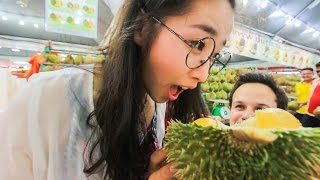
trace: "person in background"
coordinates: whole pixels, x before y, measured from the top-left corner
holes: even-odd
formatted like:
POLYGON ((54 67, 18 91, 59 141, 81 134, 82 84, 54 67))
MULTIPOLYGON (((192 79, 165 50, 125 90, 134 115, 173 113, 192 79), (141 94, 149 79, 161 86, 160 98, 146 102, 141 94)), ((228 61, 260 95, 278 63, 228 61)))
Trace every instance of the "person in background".
POLYGON ((304 68, 300 70, 300 73, 303 80, 302 82, 298 82, 295 86, 295 91, 297 99, 298 105, 298 110, 296 110, 295 117, 301 121, 303 115, 307 113, 307 103, 309 99, 311 90, 312 82, 314 79, 314 73, 312 68, 304 68))
POLYGON ((316 66, 316 72, 319 78, 320 78, 320 62, 316 63, 315 68, 316 66))
POLYGON ((287 109, 288 103, 288 99, 285 93, 281 88, 277 86, 272 76, 264 73, 254 72, 252 73, 248 73, 241 75, 235 84, 230 94, 229 103, 231 111, 230 120, 230 125, 233 125, 254 116, 255 110, 263 109, 268 108, 276 108, 287 109))
MULTIPOLYGON (((312 83, 310 97, 309 97, 307 105, 307 113, 302 117, 301 121, 303 126, 306 127, 320 127, 320 119, 316 118, 315 115, 315 109, 320 106, 320 79, 318 78, 317 78, 312 81, 312 83)), ((314 66, 316 67, 316 71, 319 77, 320 73, 320 62, 319 62, 314 66)))
POLYGON ((186 123, 208 115, 201 98, 199 82, 204 82, 207 78, 210 69, 218 59, 221 51, 232 30, 234 17, 235 0, 126 0, 121 10, 114 27, 107 36, 109 43, 102 49, 106 54, 106 59, 102 67, 93 66, 94 72, 89 72, 79 68, 66 68, 62 70, 38 74, 30 77, 30 85, 11 103, 6 112, 0 114, 0 135, 2 139, 0 147, 0 180, 29 180, 33 179, 42 180, 62 180, 107 179, 120 180, 143 179, 156 179, 167 180, 172 178, 176 170, 171 168, 171 164, 166 164, 166 151, 161 148, 164 131, 164 114, 167 101, 173 101, 171 112, 172 117, 186 123))

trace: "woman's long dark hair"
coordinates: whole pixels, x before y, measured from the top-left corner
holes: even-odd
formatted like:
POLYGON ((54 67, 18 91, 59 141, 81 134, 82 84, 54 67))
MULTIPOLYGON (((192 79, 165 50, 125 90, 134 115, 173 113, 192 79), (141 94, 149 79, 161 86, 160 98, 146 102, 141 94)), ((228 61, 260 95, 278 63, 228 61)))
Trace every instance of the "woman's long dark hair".
MULTIPOLYGON (((88 118, 88 124, 93 125, 93 132, 86 149, 89 154, 89 159, 85 157, 85 165, 84 172, 89 175, 95 173, 100 170, 104 170, 104 179, 108 178, 115 179, 133 179, 136 174, 135 169, 136 163, 139 157, 139 146, 137 136, 139 126, 145 122, 143 111, 146 94, 142 74, 142 66, 144 58, 148 53, 150 46, 156 35, 159 24, 149 18, 153 15, 163 21, 167 17, 187 13, 191 6, 192 0, 126 0, 123 6, 115 29, 112 33, 109 44, 107 58, 104 65, 104 70, 102 84, 99 96, 95 105, 95 109, 88 118), (148 41, 140 47, 133 42, 134 33, 140 30, 143 24, 147 24, 146 36, 148 41)), ((172 106, 172 117, 185 122, 204 115, 207 113, 200 97, 200 91, 198 87, 197 89, 183 92, 178 99, 172 106)), ((234 0, 229 0, 233 9, 235 4, 234 0)))

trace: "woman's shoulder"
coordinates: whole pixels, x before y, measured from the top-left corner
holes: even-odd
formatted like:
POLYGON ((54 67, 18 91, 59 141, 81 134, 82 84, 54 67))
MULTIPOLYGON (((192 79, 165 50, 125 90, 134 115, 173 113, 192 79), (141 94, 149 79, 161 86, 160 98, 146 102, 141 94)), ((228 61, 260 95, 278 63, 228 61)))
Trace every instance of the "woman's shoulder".
POLYGON ((62 96, 70 100, 75 100, 83 106, 92 108, 93 80, 93 67, 88 66, 88 67, 79 68, 75 67, 66 68, 59 70, 47 72, 43 72, 38 74, 33 75, 29 80, 29 86, 31 86, 31 90, 43 95, 54 89, 56 93, 51 96, 62 96))
POLYGON ((59 70, 46 72, 42 72, 34 75, 30 77, 29 82, 31 83, 40 82, 44 82, 44 86, 46 84, 62 82, 66 82, 73 81, 74 83, 86 81, 92 81, 92 75, 93 67, 89 66, 81 68, 73 67, 64 68, 59 70))

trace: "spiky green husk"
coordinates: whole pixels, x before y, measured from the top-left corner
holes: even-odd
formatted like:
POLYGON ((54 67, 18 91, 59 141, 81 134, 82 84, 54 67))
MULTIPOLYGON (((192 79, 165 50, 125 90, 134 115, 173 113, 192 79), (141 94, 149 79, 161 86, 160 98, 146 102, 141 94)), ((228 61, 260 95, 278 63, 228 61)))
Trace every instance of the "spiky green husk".
POLYGON ((167 130, 165 147, 168 151, 168 161, 174 163, 174 168, 179 169, 175 176, 179 179, 202 179, 206 180, 221 179, 251 179, 255 180, 266 179, 274 180, 275 179, 309 179, 310 176, 317 177, 316 169, 320 164, 320 129, 316 128, 312 129, 308 129, 280 131, 273 131, 279 136, 276 140, 267 144, 254 143, 240 140, 233 136, 232 129, 221 129, 210 127, 203 127, 193 124, 184 124, 180 122, 171 122, 167 130))

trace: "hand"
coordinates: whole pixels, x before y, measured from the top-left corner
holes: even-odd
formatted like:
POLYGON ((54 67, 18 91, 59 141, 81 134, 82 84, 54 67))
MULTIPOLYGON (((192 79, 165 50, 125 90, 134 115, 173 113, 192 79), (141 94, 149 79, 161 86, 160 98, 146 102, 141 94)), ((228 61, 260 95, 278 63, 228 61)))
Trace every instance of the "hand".
POLYGON ((299 109, 303 106, 307 104, 307 102, 302 102, 304 103, 298 103, 298 109, 299 109))
POLYGON ((172 168, 170 163, 168 164, 167 165, 165 161, 167 157, 167 153, 166 150, 162 149, 159 149, 152 154, 150 160, 149 168, 148 172, 150 175, 148 179, 151 180, 166 180, 173 179, 173 175, 178 171, 172 168))

